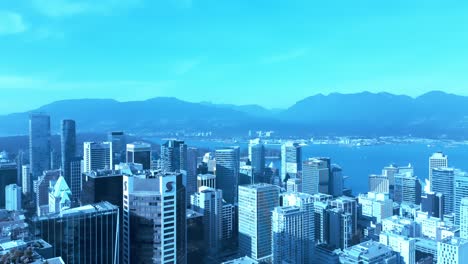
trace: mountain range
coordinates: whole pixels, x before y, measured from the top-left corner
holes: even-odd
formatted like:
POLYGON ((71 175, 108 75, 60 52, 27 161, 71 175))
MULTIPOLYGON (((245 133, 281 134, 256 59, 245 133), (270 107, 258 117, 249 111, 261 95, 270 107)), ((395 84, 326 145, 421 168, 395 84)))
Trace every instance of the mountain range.
POLYGON ((248 130, 273 130, 280 136, 337 136, 341 135, 356 136, 405 136, 463 138, 468 137, 468 97, 445 93, 440 91, 433 91, 415 98, 387 93, 375 93, 365 92, 353 94, 334 93, 327 95, 319 94, 305 98, 286 109, 267 109, 258 105, 240 105, 219 104, 203 102, 199 103, 188 102, 169 97, 160 97, 142 101, 120 102, 110 99, 79 99, 58 101, 27 112, 0 116, 0 136, 28 134, 28 117, 31 112, 44 112, 51 115, 52 132, 59 133, 61 119, 71 118, 77 121, 78 132, 87 133, 99 133, 115 130, 123 130, 131 134, 144 135, 178 135, 202 131, 203 132, 211 131, 218 137, 247 135, 248 130))

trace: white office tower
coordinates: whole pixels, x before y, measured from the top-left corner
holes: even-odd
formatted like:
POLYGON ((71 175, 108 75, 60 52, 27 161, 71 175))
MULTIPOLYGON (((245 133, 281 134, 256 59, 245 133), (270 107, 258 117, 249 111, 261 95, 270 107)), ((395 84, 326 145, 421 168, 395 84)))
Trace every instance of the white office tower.
POLYGON ((283 196, 283 207, 279 206, 274 209, 272 215, 272 232, 273 236, 272 247, 272 263, 312 263, 313 253, 315 241, 314 228, 315 228, 314 221, 315 223, 313 196, 302 193, 288 193, 283 196))
POLYGON ((290 180, 289 178, 286 184, 286 190, 289 192, 302 192, 302 180, 298 178, 291 178, 290 180))
POLYGON ((379 242, 384 245, 391 247, 393 251, 398 252, 401 258, 400 261, 401 264, 416 264, 416 248, 415 244, 417 239, 390 232, 381 232, 379 238, 379 242))
POLYGON ((186 256, 187 241, 186 240, 186 205, 185 188, 182 184, 182 175, 179 173, 162 173, 158 171, 146 171, 136 174, 123 176, 123 264, 138 263, 144 263, 183 264, 187 263, 186 256))
POLYGON ((468 197, 466 197, 462 199, 460 205, 460 237, 466 239, 468 239, 468 197))
POLYGON ((298 172, 302 170, 302 151, 301 147, 298 143, 288 142, 283 144, 281 148, 281 156, 282 160, 281 165, 281 179, 283 183, 286 179, 286 177, 292 178, 296 177, 298 172))
POLYGON ((83 173, 87 173, 93 171, 105 169, 113 169, 113 165, 112 142, 104 142, 100 143, 94 142, 84 142, 83 144, 84 150, 83 155, 84 153, 84 164, 83 173))
POLYGON ((461 206, 461 202, 463 198, 468 197, 468 174, 465 172, 459 170, 455 170, 454 181, 455 182, 454 189, 454 205, 455 221, 455 225, 460 225, 461 219, 460 212, 461 206))
POLYGON ((14 211, 18 211, 22 209, 22 188, 18 186, 15 184, 10 184, 5 187, 5 209, 7 210, 14 211))
POLYGON ((304 162, 303 166, 302 181, 302 192, 313 195, 319 193, 328 193, 328 185, 321 189, 320 183, 321 179, 327 179, 328 183, 329 174, 329 170, 327 162, 321 159, 311 158, 304 162))
POLYGON ((468 240, 460 238, 449 238, 448 240, 437 242, 437 264, 464 264, 468 262, 468 240))
POLYGON ((435 152, 429 159, 429 180, 432 181, 432 175, 433 169, 438 168, 447 168, 448 166, 448 156, 443 154, 442 152, 435 152))
POLYGON ((454 184, 455 170, 452 168, 434 168, 432 171, 432 176, 430 182, 431 187, 431 191, 437 193, 442 193, 444 198, 444 214, 446 215, 454 213, 454 184))
POLYGON ((373 175, 369 175, 368 181, 369 185, 369 192, 385 193, 389 193, 389 181, 388 177, 384 175, 380 175, 372 174, 373 175))
POLYGON ((33 182, 31 177, 30 166, 28 165, 22 165, 22 191, 25 196, 27 196, 31 194, 33 190, 33 182))
POLYGON ((223 190, 223 197, 226 202, 233 204, 237 204, 238 198, 238 183, 239 179, 240 159, 240 147, 231 147, 229 148, 218 149, 215 151, 216 163, 216 180, 217 188, 223 190))
POLYGON ((275 207, 279 205, 279 187, 269 184, 259 183, 259 184, 239 186, 239 234, 239 253, 243 256, 247 256, 259 261, 267 260, 271 258, 272 229, 271 216, 271 212, 275 207))
POLYGON ((207 250, 209 255, 212 256, 217 254, 222 241, 222 222, 223 214, 222 216, 223 204, 222 191, 207 187, 201 187, 197 193, 191 195, 191 209, 203 215, 203 222, 204 238, 205 246, 207 250))
POLYGON ((249 159, 253 170, 254 178, 257 180, 263 176, 265 168, 265 149, 264 145, 261 141, 261 140, 257 138, 258 139, 250 140, 248 150, 249 159))
POLYGON ((358 198, 358 202, 362 207, 362 215, 369 217, 375 217, 376 223, 380 223, 382 219, 393 216, 393 201, 390 199, 388 194, 380 193, 374 193, 370 192, 367 194, 360 194, 358 198))

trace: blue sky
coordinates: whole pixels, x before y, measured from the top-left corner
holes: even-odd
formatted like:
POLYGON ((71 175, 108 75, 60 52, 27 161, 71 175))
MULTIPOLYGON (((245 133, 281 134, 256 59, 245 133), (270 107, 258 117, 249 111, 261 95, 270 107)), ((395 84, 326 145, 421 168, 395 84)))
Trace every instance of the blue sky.
POLYGON ((384 91, 415 96, 431 90, 442 90, 468 96, 468 3, 463 1, 399 0, 342 0, 313 1, 307 0, 53 0, 0 0, 0 114, 29 110, 56 100, 75 98, 112 98, 123 101, 140 100, 160 96, 173 96, 190 101, 209 101, 221 103, 250 104, 254 103, 269 107, 286 107, 303 98, 314 94, 336 92, 384 91))

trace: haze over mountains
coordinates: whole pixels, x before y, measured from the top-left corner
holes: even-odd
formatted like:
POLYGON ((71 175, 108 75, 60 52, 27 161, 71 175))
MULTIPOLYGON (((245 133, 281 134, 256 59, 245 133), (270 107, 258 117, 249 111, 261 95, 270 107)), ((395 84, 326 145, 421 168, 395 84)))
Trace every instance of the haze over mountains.
MULTIPOLYGON (((189 133, 201 131, 212 131, 214 136, 234 136, 247 135, 248 130, 273 130, 280 136, 326 136, 331 135, 380 136, 402 136, 468 138, 468 97, 434 91, 415 98, 387 93, 370 93, 344 94, 316 95, 303 99, 287 109, 282 110, 276 109, 270 110, 257 105, 246 105, 242 106, 210 103, 191 103, 168 97, 160 97, 143 101, 121 102, 110 99, 86 99, 58 101, 33 110, 30 112, 44 112, 51 115, 52 133, 58 133, 61 119, 70 118, 76 120, 79 132, 105 132, 113 130, 120 130, 141 135, 172 135, 176 133, 189 133)), ((28 134, 28 112, 0 116, 0 136, 28 134)))

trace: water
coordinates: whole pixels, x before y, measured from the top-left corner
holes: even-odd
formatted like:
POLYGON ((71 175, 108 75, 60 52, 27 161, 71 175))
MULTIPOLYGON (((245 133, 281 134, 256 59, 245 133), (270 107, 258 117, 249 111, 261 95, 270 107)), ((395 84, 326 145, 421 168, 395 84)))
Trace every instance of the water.
MULTIPOLYGON (((368 192, 368 176, 371 174, 379 174, 385 166, 392 164, 403 166, 407 166, 410 162, 415 169, 415 174, 422 180, 428 177, 428 160, 432 153, 439 151, 443 151, 449 157, 449 166, 468 171, 468 145, 446 145, 440 144, 431 146, 416 143, 414 144, 379 145, 358 147, 341 145, 309 145, 303 147, 303 160, 312 157, 330 157, 333 163, 340 165, 342 167, 344 175, 349 177, 345 182, 345 186, 351 188, 355 194, 368 192)), ((190 146, 212 149, 229 146, 238 145, 245 151, 247 148, 247 143, 234 144, 222 142, 186 140, 186 143, 190 146)), ((267 145, 267 148, 271 148, 280 149, 280 145, 267 145)), ((273 160, 276 167, 280 169, 280 160, 273 160)), ((160 140, 154 140, 155 142, 160 143, 160 140)))

